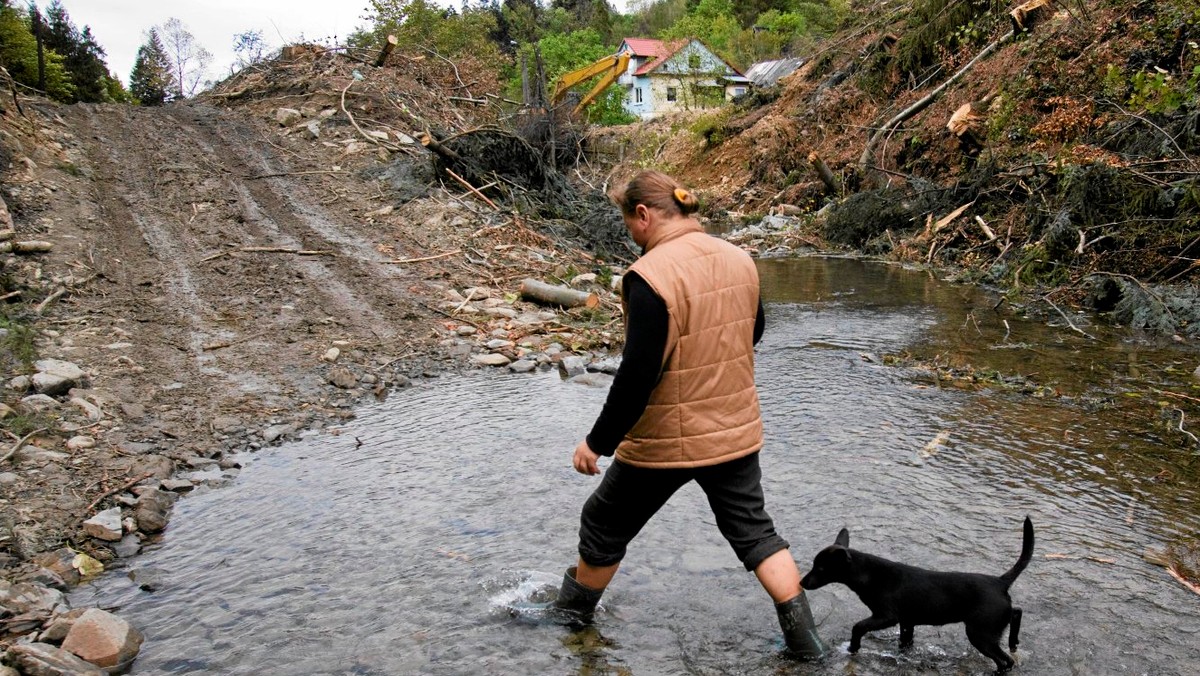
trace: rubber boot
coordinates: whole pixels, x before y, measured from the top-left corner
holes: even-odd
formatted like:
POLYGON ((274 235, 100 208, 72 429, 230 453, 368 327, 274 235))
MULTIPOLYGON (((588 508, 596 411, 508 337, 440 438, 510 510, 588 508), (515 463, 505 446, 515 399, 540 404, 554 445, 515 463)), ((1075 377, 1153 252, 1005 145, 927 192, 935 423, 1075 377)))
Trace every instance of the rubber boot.
POLYGON ((803 589, 797 596, 787 601, 775 604, 779 621, 787 648, 795 656, 803 660, 815 660, 824 656, 828 649, 817 633, 815 623, 803 589))
POLYGON ((553 614, 556 619, 565 624, 584 625, 592 623, 594 611, 603 593, 603 589, 597 590, 586 586, 578 582, 575 578, 577 567, 571 566, 566 572, 557 598, 553 606, 553 614))

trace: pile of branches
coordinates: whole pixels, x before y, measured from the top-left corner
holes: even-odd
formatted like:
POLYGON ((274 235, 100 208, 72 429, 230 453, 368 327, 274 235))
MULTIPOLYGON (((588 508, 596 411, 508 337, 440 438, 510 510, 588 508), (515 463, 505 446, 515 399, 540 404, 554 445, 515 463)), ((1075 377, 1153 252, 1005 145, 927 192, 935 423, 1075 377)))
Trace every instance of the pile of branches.
POLYGON ((494 198, 510 205, 523 213, 537 215, 541 220, 541 228, 556 238, 572 240, 606 261, 632 260, 634 253, 619 212, 599 190, 577 188, 546 159, 545 155, 520 136, 497 127, 485 127, 438 140, 426 136, 421 141, 435 151, 437 169, 483 197, 494 198))

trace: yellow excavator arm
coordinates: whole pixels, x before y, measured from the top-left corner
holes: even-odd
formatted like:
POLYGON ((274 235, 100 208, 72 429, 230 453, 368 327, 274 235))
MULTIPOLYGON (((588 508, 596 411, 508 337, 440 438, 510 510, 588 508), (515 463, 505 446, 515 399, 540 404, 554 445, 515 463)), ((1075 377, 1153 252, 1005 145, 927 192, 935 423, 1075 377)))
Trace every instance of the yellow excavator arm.
POLYGON ((559 104, 571 88, 597 75, 602 75, 593 87, 580 101, 573 110, 574 114, 578 115, 627 69, 630 58, 630 53, 623 53, 604 57, 589 65, 565 74, 558 79, 552 99, 554 105, 559 104))

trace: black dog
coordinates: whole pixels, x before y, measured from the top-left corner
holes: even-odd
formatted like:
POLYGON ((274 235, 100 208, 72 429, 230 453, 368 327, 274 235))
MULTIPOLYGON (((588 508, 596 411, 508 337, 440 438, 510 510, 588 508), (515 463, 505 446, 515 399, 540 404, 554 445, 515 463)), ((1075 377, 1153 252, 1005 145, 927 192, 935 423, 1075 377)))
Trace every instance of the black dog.
POLYGON ((912 645, 914 625, 941 625, 963 622, 972 645, 995 662, 1000 673, 1010 669, 1015 661, 1000 648, 1000 640, 1005 627, 1009 626, 1009 650, 1016 651, 1022 611, 1012 606, 1008 589, 1031 560, 1034 546, 1034 532, 1031 520, 1027 516, 1024 523, 1023 547, 1018 561, 1009 571, 999 576, 972 573, 932 571, 894 562, 849 548, 849 531, 842 528, 833 544, 817 554, 811 571, 803 577, 801 584, 804 589, 813 590, 831 583, 846 584, 872 612, 871 616, 853 625, 849 651, 853 653, 859 650, 862 637, 867 632, 900 625, 900 645, 902 649, 912 645))

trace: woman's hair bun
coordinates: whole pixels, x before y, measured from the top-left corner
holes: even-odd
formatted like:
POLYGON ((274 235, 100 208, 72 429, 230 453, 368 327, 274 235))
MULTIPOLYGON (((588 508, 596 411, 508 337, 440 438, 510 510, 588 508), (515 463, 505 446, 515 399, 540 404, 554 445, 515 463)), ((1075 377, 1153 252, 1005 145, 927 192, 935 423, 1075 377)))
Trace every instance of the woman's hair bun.
POLYGON ((699 207, 699 202, 695 195, 689 191, 683 188, 675 188, 673 192, 673 196, 678 205, 683 215, 688 215, 697 211, 699 207))

